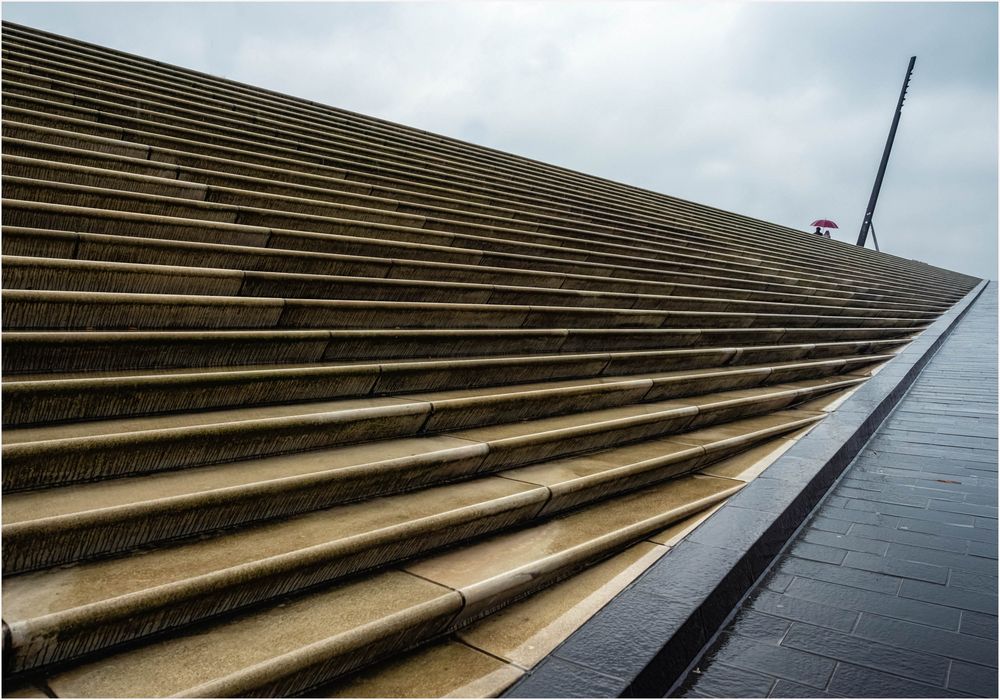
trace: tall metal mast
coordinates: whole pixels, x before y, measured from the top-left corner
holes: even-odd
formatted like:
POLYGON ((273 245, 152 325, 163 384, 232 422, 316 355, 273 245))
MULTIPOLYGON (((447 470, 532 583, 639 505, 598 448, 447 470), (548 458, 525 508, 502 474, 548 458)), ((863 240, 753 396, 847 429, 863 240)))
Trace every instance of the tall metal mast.
POLYGON ((893 119, 877 174, 866 210, 857 241, 858 246, 865 246, 868 233, 872 226, 872 220, 883 179, 900 118, 901 111, 917 56, 910 57, 910 59, 893 119))

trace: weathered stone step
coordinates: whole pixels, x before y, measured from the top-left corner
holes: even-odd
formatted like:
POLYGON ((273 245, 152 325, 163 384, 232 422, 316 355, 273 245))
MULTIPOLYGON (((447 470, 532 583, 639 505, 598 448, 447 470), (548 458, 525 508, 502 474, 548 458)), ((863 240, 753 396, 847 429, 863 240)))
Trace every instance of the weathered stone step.
MULTIPOLYGON (((391 218, 387 211, 346 209, 337 205, 322 205, 336 210, 321 214, 282 210, 272 197, 255 197, 251 205, 213 203, 175 197, 5 177, 4 224, 73 230, 71 226, 60 225, 80 208, 268 228, 282 228, 309 233, 328 234, 516 253, 619 265, 629 265, 659 270, 690 271, 722 276, 744 276, 756 279, 804 279, 821 289, 830 285, 831 274, 797 267, 782 268, 714 256, 707 263, 704 254, 674 252, 664 248, 589 241, 580 238, 512 230, 502 230, 473 224, 437 227, 429 225, 424 217, 391 218), (43 224, 29 213, 39 209, 13 203, 46 201, 47 224, 43 224), (14 212, 7 211, 13 204, 14 212)), ((926 284, 883 278, 876 282, 837 274, 838 287, 865 286, 881 292, 920 297, 926 288, 926 284)))
POLYGON ((5 578, 5 618, 11 631, 13 668, 22 671, 238 609, 404 559, 438 547, 532 521, 548 499, 548 489, 488 475, 477 480, 323 510, 206 539, 135 553, 123 558, 5 578), (48 610, 43 620, 31 615, 32 610, 48 610), (67 589, 67 572, 74 581, 67 589))
MULTIPOLYGON (((174 113, 181 113, 200 118, 207 112, 212 112, 211 103, 222 106, 214 110, 215 115, 224 121, 229 120, 235 114, 232 103, 213 100, 191 103, 187 101, 190 97, 189 93, 177 91, 176 95, 181 98, 170 103, 158 102, 157 109, 173 110, 173 105, 186 103, 191 107, 185 111, 182 106, 174 113)), ((99 93, 111 99, 126 94, 148 95, 149 82, 132 81, 129 77, 123 76, 120 80, 113 85, 100 80, 96 82, 105 89, 99 93), (127 82, 139 86, 139 90, 130 92, 126 86, 127 82)), ((260 116, 260 102, 253 104, 255 114, 252 125, 271 123, 279 126, 281 134, 287 134, 290 126, 302 123, 294 117, 290 118, 287 112, 281 112, 279 123, 260 116)), ((314 123, 311 127, 306 127, 304 134, 317 134, 327 137, 338 129, 331 130, 328 124, 321 126, 322 131, 315 130, 318 125, 314 123)), ((385 141, 353 141, 349 139, 344 143, 362 143, 367 151, 384 145, 385 141)), ((79 90, 81 86, 81 74, 77 72, 68 76, 62 75, 72 82, 71 88, 79 90)), ((37 65, 31 66, 15 61, 10 61, 5 65, 37 71, 41 68, 37 65)), ((556 169, 546 168, 548 181, 554 175, 558 178, 561 173, 556 169)), ((403 156, 413 153, 413 144, 406 150, 394 149, 396 153, 403 156)), ((467 157, 469 149, 454 153, 452 157, 467 157)), ((23 73, 14 73, 26 80, 29 76, 23 73)), ((92 90, 87 90, 88 95, 99 94, 92 90)), ((130 101, 134 108, 135 101, 130 101)), ((433 154, 430 160, 435 160, 433 154)))
MULTIPOLYGON (((286 135, 290 126, 287 116, 278 121, 274 121, 275 128, 269 128, 266 133, 270 136, 281 135, 286 135)), ((308 140, 310 133, 322 136, 319 142, 326 142, 332 132, 328 128, 321 131, 307 130, 299 134, 300 138, 308 140)), ((231 118, 234 113, 232 109, 232 104, 227 104, 224 108, 220 109, 213 123, 231 118)), ((199 103, 185 113, 196 118, 196 121, 202 119, 206 105, 199 103)), ((262 128, 262 123, 267 121, 266 117, 263 121, 259 116, 254 116, 252 125, 245 122, 233 122, 238 123, 244 128, 248 127, 258 129, 262 128)), ((161 110, 165 109, 176 114, 178 110, 175 105, 179 104, 175 101, 170 104, 158 102, 155 109, 161 110)), ((101 93, 106 97, 116 99, 120 97, 121 89, 120 84, 115 86, 116 90, 107 90, 101 93)), ((365 153, 380 147, 379 143, 367 141, 362 143, 359 147, 365 153)), ((395 153, 399 156, 405 158, 412 151, 396 149, 395 153)), ((96 103, 106 109, 113 109, 113 105, 109 105, 106 100, 96 103)), ((130 100, 126 110, 130 112, 135 110, 135 100, 130 100)), ((856 265, 845 267, 844 272, 850 272, 856 269, 856 265)), ((808 246, 809 253, 813 254, 817 246, 808 246)), ((551 182, 553 176, 549 174, 545 182, 551 182)), ((353 143, 349 139, 346 143, 342 142, 345 146, 353 143)), ((79 89, 79 82, 73 84, 74 88, 79 89)), ((422 163, 427 162, 425 157, 422 163)), ((149 87, 144 84, 143 88, 149 87)), ((432 162, 435 157, 431 156, 432 162)))
MULTIPOLYGON (((173 197, 226 205, 259 206, 284 211, 418 226, 435 230, 494 235, 522 240, 534 240, 545 234, 557 235, 578 240, 628 246, 632 250, 643 250, 635 244, 653 249, 675 251, 679 258, 708 253, 717 261, 731 261, 743 266, 756 266, 761 262, 747 255, 718 250, 710 245, 678 244, 665 237, 641 237, 587 230, 566 226, 552 226, 515 222, 509 218, 487 217, 477 213, 470 222, 461 210, 421 207, 420 213, 400 211, 398 200, 381 201, 374 199, 361 205, 327 201, 327 192, 296 192, 288 194, 274 192, 268 181, 251 181, 238 188, 204 182, 200 179, 192 182, 180 181, 175 177, 155 177, 7 155, 3 164, 4 175, 9 179, 8 197, 15 199, 34 199, 71 204, 78 202, 50 197, 35 197, 31 182, 46 182, 134 193, 173 197)), ((778 269, 795 269, 803 267, 800 259, 793 264, 771 264, 778 269)), ((202 171, 210 178, 211 171, 202 171)))
MULTIPOLYGON (((500 284, 386 278, 382 276, 348 276, 97 261, 85 261, 4 255, 2 261, 3 289, 97 292, 135 294, 180 294, 275 298, 280 296, 304 299, 531 305, 623 309, 640 309, 867 317, 883 316, 886 310, 864 306, 691 296, 679 292, 671 294, 643 294, 500 284)), ((912 324, 930 324, 937 314, 907 309, 894 309, 891 316, 910 319, 912 324)))
MULTIPOLYGON (((362 365, 379 365, 388 374, 410 372, 417 374, 431 373, 447 367, 462 372, 464 367, 478 363, 487 369, 498 363, 517 362, 522 369, 520 374, 504 375, 504 380, 519 381, 517 376, 532 377, 537 372, 540 379, 570 379, 569 373, 581 372, 590 376, 590 366, 604 374, 623 374, 653 371, 668 371, 765 363, 843 358, 851 356, 893 354, 894 350, 910 342, 909 338, 885 340, 862 340, 804 343, 791 341, 785 344, 712 345, 712 333, 706 333, 703 343, 693 347, 678 347, 678 340, 689 336, 665 337, 664 349, 629 350, 590 348, 585 352, 518 354, 455 355, 452 359, 402 357, 385 362, 375 354, 362 361, 344 360, 240 365, 175 367, 169 368, 102 370, 60 372, 10 373, 3 376, 3 382, 48 381, 119 378, 125 381, 143 381, 152 377, 199 374, 328 369, 337 366, 345 370, 362 365)), ((44 333, 34 334, 10 333, 5 339, 18 339, 24 335, 49 335, 44 333)), ((719 340, 739 340, 739 335, 720 335, 719 340)), ((470 375, 470 387, 482 382, 470 375)), ((252 337, 238 333, 241 341, 249 341, 252 337)), ((82 334, 86 337, 101 335, 96 332, 82 334)), ((750 335, 741 340, 757 340, 750 335)))
MULTIPOLYGON (((651 566, 716 511, 721 503, 678 522, 592 567, 458 630, 454 633, 364 668, 309 692, 312 697, 335 698, 429 697, 498 697, 504 689, 534 667, 651 566)), ((703 474, 750 482, 800 438, 805 429, 765 442, 699 471, 703 474)))
MULTIPOLYGON (((414 215, 425 217, 422 226, 432 229, 478 233, 484 225, 492 226, 499 233, 516 229, 527 232, 542 232, 584 240, 603 240, 611 244, 635 244, 696 254, 710 252, 715 260, 733 259, 743 262, 758 262, 748 250, 732 254, 733 246, 700 241, 695 242, 657 234, 585 230, 567 223, 543 225, 513 220, 509 211, 503 217, 491 217, 478 213, 467 215, 462 209, 406 205, 394 199, 354 196, 354 202, 332 202, 337 192, 314 187, 296 190, 281 184, 282 192, 275 192, 271 181, 232 175, 220 177, 209 170, 176 167, 163 177, 125 173, 118 171, 8 155, 4 160, 4 174, 9 177, 17 177, 151 194, 174 196, 202 201, 243 205, 263 202, 267 207, 304 213, 373 219, 374 211, 384 211, 385 221, 391 222, 394 217, 405 224, 414 215), (180 176, 194 181, 179 181, 180 176)), ((764 254, 766 258, 773 258, 772 267, 789 270, 804 267, 802 257, 784 257, 764 254)), ((841 269, 843 262, 825 261, 824 265, 849 277, 856 271, 841 269)), ((10 198, 31 198, 16 192, 9 192, 10 198)))
MULTIPOLYGON (((60 93, 50 91, 45 94, 42 102, 35 100, 22 100, 19 104, 17 95, 9 95, 7 102, 14 108, 18 106, 46 111, 45 98, 58 100, 48 105, 48 111, 55 113, 60 113, 60 93)), ((136 108, 131 100, 129 106, 116 109, 117 105, 101 100, 90 100, 89 104, 102 109, 104 115, 99 120, 108 121, 108 111, 131 115, 136 113, 136 108)), ((188 114, 198 118, 194 119, 174 118, 192 128, 218 128, 218 120, 214 120, 211 124, 204 123, 202 112, 189 110, 188 114)), ((282 137, 288 136, 288 124, 283 121, 278 128, 267 131, 268 143, 283 140, 282 137)), ((371 144, 362 149, 350 148, 350 144, 338 142, 340 148, 348 147, 346 153, 351 155, 355 158, 365 158, 371 151, 371 144)), ((245 131, 246 124, 233 121, 232 132, 245 137, 252 137, 252 133, 245 131)), ((170 122, 170 116, 161 112, 146 112, 155 122, 163 122, 165 118, 170 122)), ((86 110, 70 109, 64 106, 61 111, 72 115, 82 115, 86 110)), ((398 152, 396 156, 404 161, 409 160, 409 154, 405 152, 398 152)), ((18 82, 8 79, 7 84, 12 90, 18 88, 18 82)), ((87 102, 86 98, 67 98, 61 100, 78 102, 82 99, 87 102)), ((425 159, 418 162, 421 167, 425 167, 428 163, 425 159)), ((161 103, 161 107, 171 111, 171 107, 161 103)), ((506 185, 510 175, 500 182, 506 185)), ((448 164, 443 165, 439 163, 439 167, 451 168, 448 164)), ((30 86, 22 86, 22 89, 30 90, 30 86)), ((544 182, 551 185, 551 177, 544 182)), ((319 139, 319 143, 324 143, 327 139, 319 139)), ((300 135, 308 141, 310 137, 300 135)), ((232 114, 231 110, 226 110, 227 114, 232 114)), ((255 129, 258 119, 255 124, 250 126, 255 129)), ((329 132, 325 132, 324 136, 328 136, 329 132)), ((111 95, 113 97, 117 97, 116 93, 111 95)))
POLYGON ((435 214, 447 218, 485 224, 492 222, 519 229, 555 231, 573 229, 602 234, 638 235, 684 247, 699 246, 705 250, 730 251, 734 248, 702 239, 696 241, 654 230, 647 232, 620 227, 608 226, 476 203, 451 197, 418 193, 388 186, 373 186, 371 195, 351 190, 343 178, 327 178, 178 151, 169 152, 179 162, 195 161, 206 167, 171 164, 22 139, 4 138, 3 143, 5 157, 3 165, 5 174, 89 185, 95 185, 110 178, 117 183, 116 189, 154 193, 160 188, 171 191, 166 182, 173 183, 173 191, 192 194, 203 185, 236 189, 421 215, 435 214))
POLYGON ((489 329, 485 330, 235 331, 8 332, 4 334, 3 372, 10 377, 80 372, 108 372, 211 368, 264 368, 268 365, 346 362, 380 362, 412 359, 469 358, 615 352, 677 352, 669 349, 718 348, 726 344, 760 347, 819 344, 830 347, 830 356, 887 352, 907 340, 919 329, 869 328, 838 328, 601 329, 489 329))
MULTIPOLYGON (((183 96, 201 95, 213 98, 225 93, 227 101, 220 103, 230 110, 246 104, 256 115, 263 108, 281 116, 283 124, 302 116, 328 133, 332 130, 344 130, 369 138, 374 146, 385 143, 405 144, 408 149, 415 148, 458 155, 492 165, 512 163, 542 174, 547 178, 568 176, 590 182, 598 182, 605 187, 617 188, 634 195, 651 196, 677 207, 692 209, 703 214, 706 209, 684 201, 593 178, 519 157, 447 139, 361 115, 345 113, 335 109, 272 92, 161 64, 155 64, 132 57, 113 56, 106 50, 95 51, 58 38, 19 34, 17 29, 5 30, 5 37, 22 51, 28 52, 37 71, 47 64, 62 71, 90 67, 98 68, 89 75, 106 78, 109 70, 120 79, 115 87, 142 73, 141 86, 179 87, 183 96), (63 59, 57 63, 44 61, 54 53, 63 59)), ((787 229, 718 210, 711 210, 713 214, 737 225, 751 223, 765 229, 787 233, 787 229)), ((856 256, 869 252, 844 249, 856 256)), ((81 75, 77 69, 75 83, 79 85, 81 75)))
POLYGON ((863 376, 845 375, 656 402, 655 393, 664 390, 651 379, 626 381, 615 384, 499 394, 487 390, 416 395, 408 397, 360 399, 117 420, 10 430, 4 433, 4 491, 21 490, 200 466, 351 444, 457 430, 454 436, 487 444, 489 450, 481 466, 486 469, 548 458, 568 439, 579 452, 739 418, 762 415, 810 397, 863 382, 863 376))
POLYGON ((200 696, 198 685, 228 681, 242 686, 241 690, 212 687, 206 696, 247 696, 282 697, 330 679, 402 649, 413 641, 443 634, 464 604, 460 593, 395 569, 342 585, 329 586, 305 596, 213 624, 194 637, 184 632, 75 668, 54 673, 46 680, 62 694, 85 697, 131 697, 200 696), (121 674, 105 666, 122 663, 129 670, 121 674), (257 675, 258 684, 241 682, 251 671, 257 675), (157 654, 166 648, 165 658, 157 654))
POLYGON ((914 319, 882 316, 842 316, 741 312, 679 311, 506 304, 395 302, 162 294, 135 294, 30 290, 3 290, 4 330, 225 329, 289 329, 546 328, 610 328, 827 327, 874 327, 904 329, 920 328, 914 319))
MULTIPOLYGON (((481 615, 569 576, 641 539, 718 501, 739 488, 743 483, 721 478, 691 476, 654 486, 569 515, 406 565, 416 576, 410 578, 392 571, 324 588, 202 627, 198 635, 177 634, 103 660, 51 675, 46 682, 59 694, 107 695, 282 696, 306 690, 372 660, 469 623, 481 615), (452 564, 455 556, 465 556, 469 565, 456 572, 452 564), (119 669, 110 676, 97 670, 106 663, 119 669), (498 561, 494 555, 498 548, 507 553, 498 561), (265 634, 269 644, 259 644, 265 634)), ((13 648, 24 650, 21 662, 47 660, 46 652, 70 647, 30 643, 39 636, 41 625, 58 621, 59 613, 10 625, 13 648)), ((125 620, 117 625, 105 615, 101 629, 72 627, 77 649, 88 643, 107 643, 139 631, 125 620)), ((189 610, 176 613, 181 619, 189 610)))
POLYGON ((828 359, 783 359, 802 354, 802 346, 792 346, 785 354, 780 347, 754 352, 726 348, 715 351, 574 356, 533 359, 504 357, 488 360, 356 365, 343 366, 193 373, 130 377, 81 378, 4 382, 2 386, 3 426, 12 426, 196 411, 223 408, 449 390, 491 388, 535 382, 576 381, 585 385, 594 379, 610 382, 646 377, 661 385, 658 398, 678 397, 717 390, 788 381, 845 372, 892 359, 891 353, 828 359), (760 364, 767 354, 780 361, 760 364))
MULTIPOLYGON (((54 121, 55 117, 35 112, 28 114, 15 107, 9 107, 6 112, 15 118, 19 118, 30 122, 48 124, 46 125, 67 126, 61 122, 54 121)), ((868 275, 862 274, 859 279, 865 279, 867 283, 877 288, 882 286, 889 275, 884 270, 880 273, 874 272, 868 275)), ((917 290, 922 288, 920 280, 911 278, 908 280, 890 280, 891 283, 917 290)), ((228 137, 214 137, 209 139, 212 143, 203 143, 197 146, 198 150, 217 148, 211 144, 217 142, 221 139, 224 143, 241 143, 228 137)), ((76 125, 85 131, 106 135, 112 134, 107 127, 102 127, 103 131, 92 126, 84 126, 76 125)), ((853 278, 857 277, 859 273, 851 267, 840 271, 840 277, 853 278)), ((165 127, 159 123, 147 122, 144 126, 158 133, 163 131, 165 127)), ((269 142, 265 147, 258 144, 253 156, 253 160, 258 160, 259 147, 269 152, 278 146, 272 147, 269 142)), ((154 143, 158 140, 155 134, 148 135, 145 131, 142 136, 146 143, 154 143)), ((299 158, 303 155, 301 151, 285 148, 285 155, 294 155, 299 158)), ((807 279, 823 279, 823 274, 817 273, 804 273, 807 279)), ((184 129, 178 132, 185 136, 198 136, 194 133, 189 134, 184 129)), ((285 218, 297 219, 301 220, 304 215, 297 217, 292 217, 288 213, 285 218)), ((77 203, 81 202, 77 194, 71 201, 77 203)), ((203 215, 206 210, 206 206, 197 208, 203 215)), ((120 120, 135 121, 130 117, 121 117, 120 120)), ((93 121, 85 121, 84 125, 94 125, 93 121)), ((504 231, 505 236, 511 235, 511 231, 504 231)), ((190 204, 188 208, 194 207, 194 203, 189 200, 190 204)), ((175 205, 171 208, 175 210, 181 205, 175 205)), ((154 213, 164 213, 160 210, 154 210, 154 213)), ((241 214, 241 217, 247 217, 251 214, 241 214)), ((533 234, 537 236, 544 236, 547 234, 533 234)), ((19 196, 17 192, 11 196, 19 196)), ((101 206, 115 206, 105 204, 101 206)), ((383 212, 383 216, 390 215, 383 212)), ((246 147, 250 144, 242 144, 246 147)), ((70 192, 67 196, 73 196, 70 192)), ((426 225, 422 221, 421 226, 426 225)), ((271 214, 272 219, 275 214, 271 214)), ((255 221, 259 223, 259 218, 255 221)), ((475 226, 471 224, 467 226, 475 226)))
MULTIPOLYGON (((311 274, 343 275, 399 279, 508 284, 568 290, 656 295, 669 294, 838 306, 847 303, 853 307, 939 314, 945 307, 934 301, 911 303, 879 295, 748 280, 683 271, 655 271, 640 268, 583 263, 568 266, 560 261, 521 257, 514 254, 491 254, 465 249, 466 258, 455 258, 456 248, 387 242, 359 249, 357 239, 345 242, 342 237, 271 231, 275 240, 259 240, 259 229, 213 225, 206 227, 217 242, 189 241, 189 237, 205 237, 205 230, 176 220, 157 220, 157 233, 170 232, 182 239, 175 240, 7 226, 3 227, 3 251, 5 255, 127 263, 135 265, 150 264, 311 274), (319 242, 345 246, 350 253, 312 252, 319 242), (523 269, 512 266, 517 259, 525 260, 523 269), (441 257, 452 262, 441 262, 426 258, 441 257), (245 244, 227 243, 231 239, 245 244)), ((111 228, 112 214, 101 219, 91 215, 86 217, 94 228, 111 228)), ((127 217, 140 229, 153 223, 148 218, 127 217)))
MULTIPOLYGON (((3 200, 3 221, 6 227, 39 228, 62 231, 187 241, 194 243, 226 243, 252 247, 384 258, 392 258, 527 269, 532 270, 658 280, 670 280, 681 273, 689 276, 677 281, 700 281, 741 288, 783 289, 794 283, 795 279, 760 273, 735 275, 725 268, 640 258, 591 252, 587 250, 509 241, 346 220, 341 221, 320 217, 308 217, 310 226, 327 230, 309 231, 196 219, 14 200, 3 200)), ((896 292, 889 297, 908 302, 921 301, 940 302, 934 296, 896 292)), ((818 288, 839 288, 847 285, 834 281, 816 282, 818 288)))
MULTIPOLYGON (((445 435, 342 448, 112 481, 9 494, 4 497, 5 574, 46 567, 210 531, 281 518, 349 502, 487 473, 476 468, 486 451, 445 435)), ((518 481, 541 484, 552 490, 540 512, 546 514, 664 479, 738 453, 762 442, 811 425, 825 414, 814 411, 786 410, 625 447, 617 447, 580 457, 566 457, 501 474, 518 481)))
MULTIPOLYGON (((482 476, 472 481, 318 511, 276 522, 169 547, 141 552, 119 559, 88 564, 69 571, 57 569, 14 579, 11 593, 21 604, 52 610, 52 603, 40 603, 39 598, 64 588, 59 581, 73 579, 73 608, 93 605, 97 601, 129 595, 132 619, 142 618, 143 607, 155 607, 165 597, 162 586, 173 584, 172 611, 216 595, 221 588, 237 588, 264 586, 280 575, 284 594, 297 587, 287 579, 312 576, 298 588, 317 583, 317 576, 334 578, 388 563, 395 557, 407 558, 424 550, 598 501, 691 471, 754 444, 812 423, 820 416, 792 411, 780 422, 771 420, 766 428, 743 433, 754 424, 683 434, 671 442, 644 443, 579 458, 552 462, 510 472, 508 478, 482 476)), ((88 541, 66 542, 66 530, 60 543, 54 518, 43 522, 31 521, 44 547, 67 545, 80 554, 88 554, 88 541), (38 532, 38 525, 49 525, 48 532, 38 532)), ((129 536, 115 531, 106 509, 104 528, 81 530, 94 538, 129 536)), ((24 528, 7 527, 16 545, 14 555, 31 555, 24 547, 24 528)), ((90 607, 87 618, 98 623, 103 617, 90 607)), ((140 530, 132 545, 150 542, 140 530)), ((143 528, 133 515, 123 525, 143 528)), ((65 606, 68 597, 57 593, 65 606)))
MULTIPOLYGON (((136 158, 48 143, 62 138, 48 128, 19 125, 20 129, 36 139, 45 139, 45 142, 4 138, 4 152, 30 156, 58 158, 67 163, 106 169, 113 167, 131 173, 180 180, 179 188, 189 181, 200 183, 269 191, 352 205, 371 206, 416 214, 425 214, 429 211, 447 211, 450 216, 464 215, 474 222, 482 220, 480 212, 491 213, 508 226, 532 228, 536 224, 595 228, 595 223, 534 215, 521 211, 475 203, 467 199, 458 199, 386 186, 361 187, 340 177, 325 177, 181 151, 165 149, 136 158), (257 177, 238 174, 250 171, 257 177)), ((675 244, 705 248, 710 244, 702 239, 691 241, 672 231, 666 234, 656 232, 660 238, 666 238, 675 244)), ((86 141, 91 149, 115 149, 113 141, 80 135, 78 139, 86 141)), ((619 227, 597 228, 603 232, 627 234, 631 229, 619 227)), ((740 249, 740 242, 727 241, 724 245, 729 250, 740 249)), ((856 296, 866 292, 855 287, 844 292, 856 296)), ((9 167, 10 159, 5 159, 5 167, 9 167)))

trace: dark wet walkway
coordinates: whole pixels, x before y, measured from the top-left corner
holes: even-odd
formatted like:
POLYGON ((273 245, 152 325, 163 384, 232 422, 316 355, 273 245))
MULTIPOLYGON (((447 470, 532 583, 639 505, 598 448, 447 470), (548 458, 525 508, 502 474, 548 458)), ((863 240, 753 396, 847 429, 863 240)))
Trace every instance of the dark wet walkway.
POLYGON ((731 623, 678 693, 688 697, 908 697, 997 696, 997 284, 991 283, 828 497, 780 559, 764 583, 753 591, 731 623))

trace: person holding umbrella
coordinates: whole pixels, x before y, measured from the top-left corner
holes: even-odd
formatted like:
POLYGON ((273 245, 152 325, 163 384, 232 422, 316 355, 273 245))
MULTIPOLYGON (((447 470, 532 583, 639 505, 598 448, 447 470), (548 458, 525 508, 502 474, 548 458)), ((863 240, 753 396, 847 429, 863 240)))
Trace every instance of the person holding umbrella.
POLYGON ((812 222, 811 226, 816 226, 815 234, 823 236, 827 238, 831 238, 829 230, 821 231, 821 228, 832 229, 839 228, 836 223, 831 220, 825 219, 820 219, 812 222))

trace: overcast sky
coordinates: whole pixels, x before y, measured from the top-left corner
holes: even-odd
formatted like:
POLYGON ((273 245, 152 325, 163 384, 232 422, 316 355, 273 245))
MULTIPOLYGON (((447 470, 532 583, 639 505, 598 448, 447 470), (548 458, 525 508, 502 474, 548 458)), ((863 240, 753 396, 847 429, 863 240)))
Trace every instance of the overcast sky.
POLYGON ((989 3, 510 2, 252 3, 2 3, 4 19, 269 88, 802 229, 815 218, 831 218, 841 226, 834 237, 855 241, 909 57, 919 56, 874 221, 882 250, 983 277, 997 278, 997 4, 989 3))

